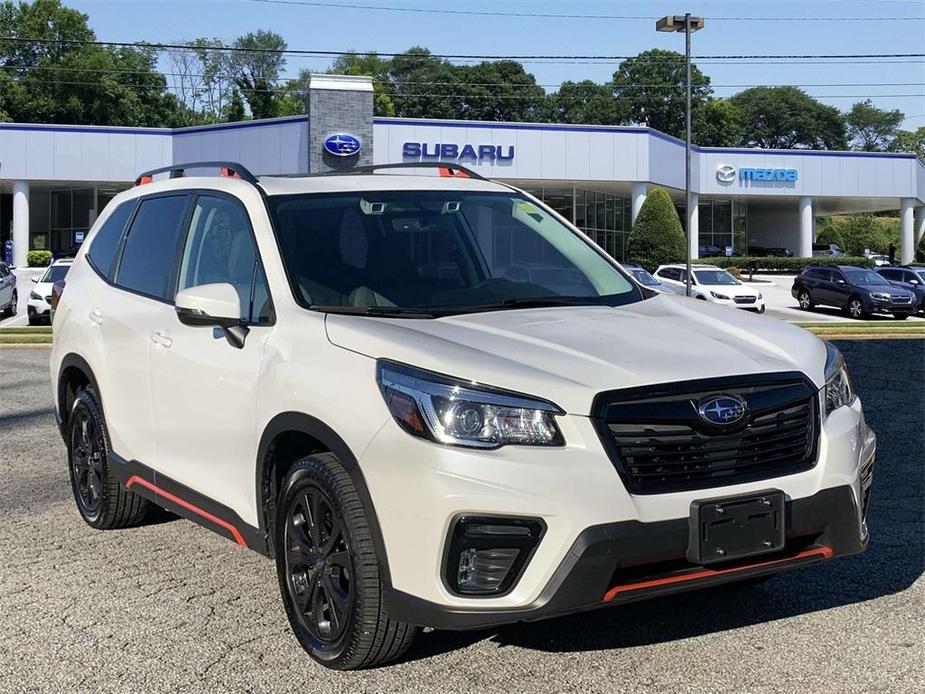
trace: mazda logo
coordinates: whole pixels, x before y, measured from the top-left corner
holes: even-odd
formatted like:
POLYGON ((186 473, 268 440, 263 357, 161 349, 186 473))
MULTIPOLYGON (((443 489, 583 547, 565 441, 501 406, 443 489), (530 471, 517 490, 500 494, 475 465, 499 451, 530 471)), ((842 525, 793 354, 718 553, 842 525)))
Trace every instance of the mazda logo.
POLYGON ((361 140, 356 136, 346 133, 337 133, 331 135, 324 140, 323 146, 326 151, 333 155, 342 157, 352 155, 358 152, 362 146, 361 140))
POLYGON ((716 177, 719 182, 726 183, 734 182, 736 169, 730 165, 720 165, 716 171, 716 177))
POLYGON ((746 404, 744 400, 736 396, 728 395, 717 395, 701 401, 698 407, 698 414, 705 422, 715 425, 730 425, 739 421, 746 415, 746 404))

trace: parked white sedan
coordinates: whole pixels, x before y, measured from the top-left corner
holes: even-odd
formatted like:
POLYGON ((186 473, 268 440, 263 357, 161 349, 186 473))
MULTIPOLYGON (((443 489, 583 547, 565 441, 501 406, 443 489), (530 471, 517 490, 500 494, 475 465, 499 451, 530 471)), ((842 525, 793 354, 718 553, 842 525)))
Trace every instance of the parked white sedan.
MULTIPOLYGON (((715 266, 696 264, 692 266, 691 294, 694 298, 764 313, 766 307, 762 293, 743 284, 727 271, 715 266)), ((656 271, 655 276, 664 283, 682 288, 686 286, 687 275, 685 265, 681 264, 661 265, 656 271)))

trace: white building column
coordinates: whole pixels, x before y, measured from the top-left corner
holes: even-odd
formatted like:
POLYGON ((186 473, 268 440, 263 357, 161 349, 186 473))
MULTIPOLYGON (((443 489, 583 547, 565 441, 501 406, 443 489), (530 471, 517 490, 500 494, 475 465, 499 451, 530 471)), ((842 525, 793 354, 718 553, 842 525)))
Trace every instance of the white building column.
POLYGON ((808 196, 804 196, 799 199, 799 247, 797 255, 800 257, 812 257, 812 245, 815 239, 814 234, 814 225, 813 198, 808 196))
POLYGON ((690 256, 692 260, 699 259, 699 194, 691 192, 690 197, 690 206, 687 213, 686 227, 688 231, 688 242, 690 245, 690 256))
POLYGON ((631 223, 634 223, 645 200, 647 195, 647 183, 635 183, 632 185, 631 198, 631 223))
POLYGON ((13 182, 12 219, 13 263, 15 267, 25 267, 27 263, 27 254, 29 247, 29 181, 18 180, 13 182))
POLYGON ((923 235, 925 235, 925 205, 914 208, 914 230, 913 251, 917 248, 922 239, 923 235))
POLYGON ((912 198, 903 198, 901 202, 900 217, 900 261, 904 264, 912 263, 914 260, 914 206, 916 200, 912 198))

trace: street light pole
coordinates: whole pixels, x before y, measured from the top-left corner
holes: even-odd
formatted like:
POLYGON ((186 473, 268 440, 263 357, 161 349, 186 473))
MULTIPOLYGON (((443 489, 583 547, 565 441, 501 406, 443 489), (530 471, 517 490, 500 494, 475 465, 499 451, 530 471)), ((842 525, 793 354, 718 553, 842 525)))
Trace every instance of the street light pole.
POLYGON ((692 271, 691 266, 691 251, 692 243, 697 239, 692 239, 691 222, 691 129, 691 33, 703 28, 704 22, 701 17, 693 17, 689 12, 682 17, 678 16, 667 16, 658 20, 656 25, 657 31, 668 32, 685 32, 686 96, 685 127, 685 213, 687 218, 685 223, 686 237, 686 295, 691 296, 692 271))

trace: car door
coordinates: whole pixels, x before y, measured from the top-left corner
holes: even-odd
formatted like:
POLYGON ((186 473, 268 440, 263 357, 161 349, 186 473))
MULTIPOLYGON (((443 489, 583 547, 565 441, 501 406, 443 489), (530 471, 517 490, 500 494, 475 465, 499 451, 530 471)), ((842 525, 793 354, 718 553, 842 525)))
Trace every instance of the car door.
POLYGON ((154 460, 154 435, 152 423, 148 367, 150 336, 156 318, 172 284, 180 234, 189 201, 186 193, 147 197, 140 202, 124 238, 121 233, 127 218, 134 210, 134 205, 116 209, 94 238, 88 256, 91 264, 104 281, 88 282, 87 347, 99 386, 113 451, 122 458, 152 465, 154 460))
POLYGON ((10 271, 8 267, 5 263, 0 263, 0 308, 5 307, 11 303, 16 280, 14 275, 10 271))
POLYGON ((231 283, 237 290, 241 307, 241 323, 250 329, 241 348, 231 345, 221 328, 181 324, 172 305, 162 306, 151 332, 152 346, 150 368, 156 444, 156 467, 159 473, 242 514, 253 505, 254 485, 253 472, 257 454, 256 409, 257 384, 266 341, 273 320, 272 306, 247 210, 237 199, 217 193, 196 195, 179 264, 176 290, 214 283, 231 283))
POLYGON ((831 281, 827 283, 827 287, 826 291, 831 298, 826 302, 838 307, 845 307, 847 303, 853 288, 848 282, 846 276, 839 270, 834 269, 830 271, 831 273, 831 281))

